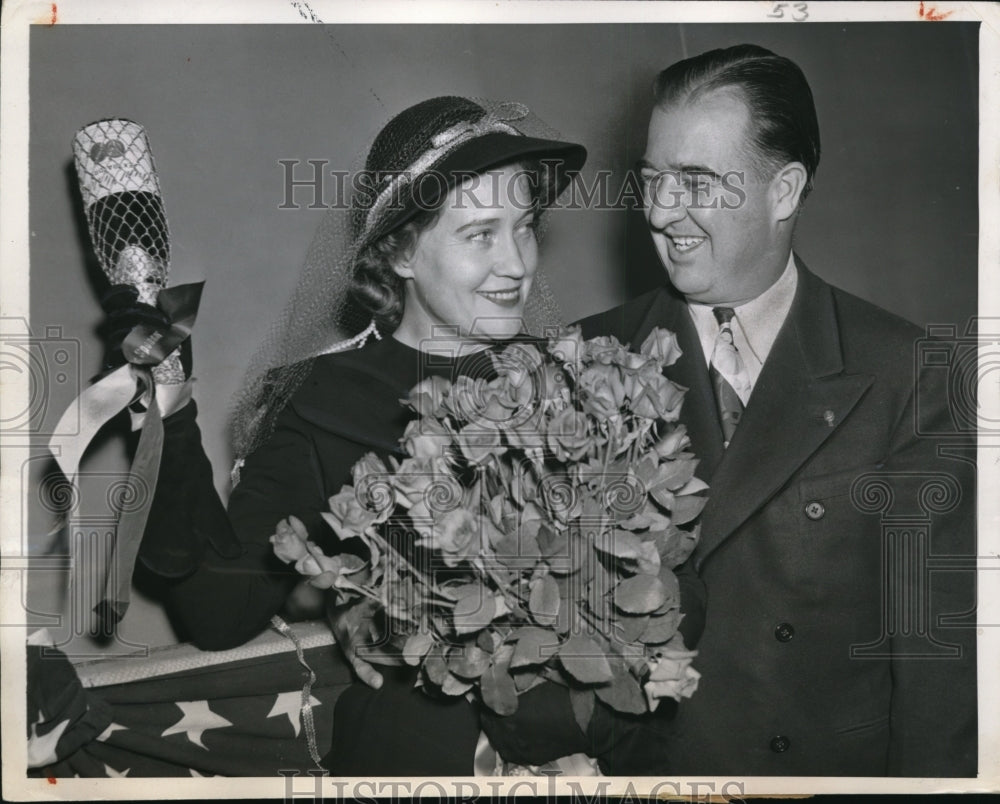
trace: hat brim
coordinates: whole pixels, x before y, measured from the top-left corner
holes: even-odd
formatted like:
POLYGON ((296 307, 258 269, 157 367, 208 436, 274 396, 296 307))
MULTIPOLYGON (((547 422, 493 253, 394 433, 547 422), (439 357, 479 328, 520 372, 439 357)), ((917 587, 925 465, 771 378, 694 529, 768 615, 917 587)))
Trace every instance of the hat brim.
POLYGON ((450 178, 448 189, 455 185, 455 176, 465 173, 482 173, 492 169, 526 160, 551 162, 556 170, 556 181, 548 198, 542 199, 543 206, 551 205, 577 172, 583 167, 587 157, 587 152, 584 146, 574 143, 516 135, 500 132, 491 132, 462 144, 442 160, 435 170, 450 178))

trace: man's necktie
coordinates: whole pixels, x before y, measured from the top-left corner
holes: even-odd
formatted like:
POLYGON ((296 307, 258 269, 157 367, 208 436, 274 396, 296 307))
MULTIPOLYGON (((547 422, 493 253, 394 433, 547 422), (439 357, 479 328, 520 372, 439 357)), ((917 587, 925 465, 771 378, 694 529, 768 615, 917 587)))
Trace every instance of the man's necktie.
POLYGON ((716 307, 712 309, 720 328, 714 346, 709 370, 715 393, 725 444, 727 448, 741 418, 744 407, 737 389, 746 396, 750 389, 748 372, 738 350, 735 345, 731 322, 735 314, 733 309, 728 307, 716 307))

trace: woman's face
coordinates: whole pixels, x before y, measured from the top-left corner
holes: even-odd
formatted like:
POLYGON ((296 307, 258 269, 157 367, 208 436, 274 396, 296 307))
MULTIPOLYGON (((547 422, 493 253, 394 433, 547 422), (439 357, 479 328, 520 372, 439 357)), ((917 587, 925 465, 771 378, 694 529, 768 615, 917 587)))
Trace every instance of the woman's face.
POLYGON ((404 313, 394 337, 415 348, 436 335, 468 342, 510 338, 522 331, 524 306, 537 268, 537 244, 534 225, 535 211, 527 173, 516 164, 468 178, 450 190, 435 222, 420 233, 410 254, 399 260, 394 269, 405 281, 404 313))

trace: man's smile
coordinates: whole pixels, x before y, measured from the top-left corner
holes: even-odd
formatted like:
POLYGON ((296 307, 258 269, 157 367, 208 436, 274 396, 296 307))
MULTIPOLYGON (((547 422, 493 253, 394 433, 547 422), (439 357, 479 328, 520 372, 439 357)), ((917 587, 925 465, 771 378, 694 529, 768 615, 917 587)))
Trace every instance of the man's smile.
POLYGON ((702 244, 708 238, 701 236, 673 236, 667 235, 667 237, 678 252, 683 254, 693 250, 702 244))

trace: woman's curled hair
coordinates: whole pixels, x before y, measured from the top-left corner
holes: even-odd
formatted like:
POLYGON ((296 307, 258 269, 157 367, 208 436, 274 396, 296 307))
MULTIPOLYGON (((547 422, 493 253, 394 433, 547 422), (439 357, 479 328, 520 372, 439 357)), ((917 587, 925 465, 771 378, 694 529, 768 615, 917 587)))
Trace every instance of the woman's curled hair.
POLYGON ((431 226, 438 218, 438 210, 424 210, 401 226, 385 235, 363 250, 355 259, 349 291, 351 299, 371 315, 380 331, 393 332, 401 322, 404 306, 404 280, 396 273, 394 266, 398 260, 405 259, 415 247, 420 233, 431 226))

